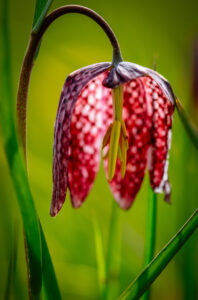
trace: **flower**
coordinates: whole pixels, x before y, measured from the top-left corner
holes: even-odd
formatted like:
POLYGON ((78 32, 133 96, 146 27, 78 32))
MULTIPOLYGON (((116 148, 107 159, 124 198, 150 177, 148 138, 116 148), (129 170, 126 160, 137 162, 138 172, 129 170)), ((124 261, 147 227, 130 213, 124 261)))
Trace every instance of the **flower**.
POLYGON ((89 193, 99 168, 101 143, 104 153, 104 163, 107 177, 113 194, 116 200, 122 208, 127 209, 131 206, 139 190, 143 180, 146 168, 148 165, 151 186, 156 193, 164 192, 166 201, 170 200, 170 186, 167 173, 168 169, 168 153, 170 148, 172 119, 174 109, 175 97, 167 80, 155 71, 129 62, 120 62, 113 66, 109 63, 102 63, 91 65, 76 71, 68 76, 62 90, 55 125, 53 155, 53 193, 50 213, 54 217, 61 208, 65 200, 67 186, 70 192, 71 200, 73 207, 80 207, 89 193))

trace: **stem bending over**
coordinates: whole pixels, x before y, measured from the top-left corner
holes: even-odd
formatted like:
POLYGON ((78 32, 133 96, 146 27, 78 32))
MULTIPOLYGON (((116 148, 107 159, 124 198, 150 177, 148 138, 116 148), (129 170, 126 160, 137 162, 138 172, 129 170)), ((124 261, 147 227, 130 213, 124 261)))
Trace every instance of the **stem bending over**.
POLYGON ((27 106, 28 90, 31 73, 33 65, 34 58, 38 47, 43 35, 47 29, 56 19, 65 14, 72 13, 77 13, 85 15, 89 17, 95 21, 104 31, 108 37, 112 45, 113 49, 113 63, 117 64, 116 63, 122 60, 121 55, 120 48, 117 40, 112 30, 105 20, 99 15, 91 9, 82 6, 74 5, 70 5, 66 6, 63 6, 55 10, 46 17, 38 31, 32 31, 31 36, 24 59, 21 71, 19 82, 18 92, 17 97, 17 106, 18 128, 19 136, 26 158, 26 118, 27 106))

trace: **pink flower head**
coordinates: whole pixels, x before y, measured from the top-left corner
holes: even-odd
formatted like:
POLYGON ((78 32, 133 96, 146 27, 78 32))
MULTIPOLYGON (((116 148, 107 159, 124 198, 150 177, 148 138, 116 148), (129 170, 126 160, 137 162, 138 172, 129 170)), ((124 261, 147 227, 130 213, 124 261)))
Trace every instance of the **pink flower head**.
POLYGON ((99 168, 102 145, 105 169, 111 190, 116 200, 122 208, 127 209, 131 206, 142 184, 146 168, 148 166, 151 186, 156 193, 165 193, 165 200, 170 201, 170 186, 167 173, 168 169, 168 152, 170 148, 172 119, 175 98, 170 85, 165 78, 154 71, 129 62, 121 62, 114 66, 110 63, 99 63, 78 70, 69 75, 65 82, 61 95, 55 124, 53 158, 53 193, 50 213, 53 217, 59 212, 65 200, 67 188, 69 188, 72 205, 77 208, 82 205, 92 186, 99 168))

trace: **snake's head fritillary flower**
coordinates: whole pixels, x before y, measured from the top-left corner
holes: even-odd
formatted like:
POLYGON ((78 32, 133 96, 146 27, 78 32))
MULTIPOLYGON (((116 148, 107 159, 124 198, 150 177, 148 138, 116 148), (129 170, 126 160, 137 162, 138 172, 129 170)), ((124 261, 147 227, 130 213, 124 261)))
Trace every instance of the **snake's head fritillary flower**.
POLYGON ((141 186, 147 165, 149 172, 151 186, 156 193, 164 192, 166 201, 170 201, 170 185, 168 179, 168 153, 170 148, 172 119, 175 99, 170 85, 167 80, 153 70, 128 62, 120 62, 114 66, 110 63, 100 63, 83 68, 69 75, 63 87, 60 99, 55 125, 53 157, 53 192, 50 215, 55 216, 61 208, 65 200, 67 188, 69 189, 73 207, 80 207, 89 193, 99 168, 102 147, 106 174, 113 194, 116 200, 122 208, 127 209, 131 206, 141 186))

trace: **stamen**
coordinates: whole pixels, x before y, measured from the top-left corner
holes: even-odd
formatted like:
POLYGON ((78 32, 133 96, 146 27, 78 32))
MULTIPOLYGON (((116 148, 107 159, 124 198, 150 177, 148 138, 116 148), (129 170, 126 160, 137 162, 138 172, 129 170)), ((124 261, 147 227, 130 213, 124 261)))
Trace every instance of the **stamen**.
POLYGON ((102 145, 102 149, 104 149, 104 146, 105 148, 108 143, 110 139, 110 136, 113 124, 110 124, 110 125, 103 139, 102 145))
POLYGON ((112 90, 113 106, 113 120, 114 118, 113 124, 110 125, 105 135, 103 140, 102 149, 109 143, 109 149, 102 159, 108 158, 108 176, 110 181, 113 179, 115 172, 117 158, 119 158, 121 165, 121 172, 122 178, 125 176, 128 145, 128 140, 126 128, 124 121, 122 117, 123 103, 123 88, 124 87, 120 86, 112 90), (110 144, 109 142, 110 139, 110 144))
POLYGON ((123 160, 122 156, 122 152, 120 144, 118 146, 118 157, 121 163, 122 163, 123 160))
MULTIPOLYGON (((124 178, 126 170, 126 166, 127 152, 126 141, 125 137, 122 134, 121 137, 121 149, 122 157, 121 170, 121 174, 122 178, 124 178)), ((128 139, 127 142, 128 144, 128 139)))
POLYGON ((128 150, 129 146, 128 143, 128 139, 125 123, 123 119, 121 122, 121 125, 122 133, 124 137, 127 150, 128 150))
POLYGON ((102 155, 102 159, 104 160, 108 158, 109 151, 110 150, 106 151, 106 153, 102 155))
POLYGON ((118 88, 112 89, 113 105, 113 112, 114 120, 117 120, 121 122, 122 121, 122 117, 123 101, 123 86, 119 86, 118 88))
POLYGON ((114 121, 111 133, 109 150, 108 161, 108 176, 110 181, 111 181, 114 175, 115 171, 117 157, 118 151, 119 140, 120 136, 121 122, 119 121, 114 121))

